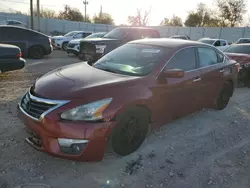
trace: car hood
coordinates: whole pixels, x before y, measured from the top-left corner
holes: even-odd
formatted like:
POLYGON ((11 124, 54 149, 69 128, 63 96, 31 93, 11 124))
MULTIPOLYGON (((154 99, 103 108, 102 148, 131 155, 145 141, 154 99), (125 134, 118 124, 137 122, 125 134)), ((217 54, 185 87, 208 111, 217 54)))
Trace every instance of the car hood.
POLYGON ((229 53, 225 52, 226 55, 230 58, 236 61, 236 62, 242 64, 240 65, 247 63, 249 63, 250 61, 250 55, 246 54, 236 53, 229 53))
POLYGON ((82 39, 73 39, 75 40, 71 40, 70 43, 75 44, 79 44, 81 40, 84 40, 82 39))
MULTIPOLYGON (((32 88, 32 92, 38 96, 49 99, 64 100, 69 100, 73 98, 78 98, 82 97, 82 92, 79 96, 79 91, 89 88, 94 88, 106 85, 109 85, 117 83, 126 82, 130 80, 138 79, 140 77, 135 77, 123 75, 116 74, 97 69, 87 64, 87 62, 78 63, 64 67, 62 67, 46 74, 38 79, 35 83, 32 88)), ((104 89, 106 88, 101 88, 104 89)))

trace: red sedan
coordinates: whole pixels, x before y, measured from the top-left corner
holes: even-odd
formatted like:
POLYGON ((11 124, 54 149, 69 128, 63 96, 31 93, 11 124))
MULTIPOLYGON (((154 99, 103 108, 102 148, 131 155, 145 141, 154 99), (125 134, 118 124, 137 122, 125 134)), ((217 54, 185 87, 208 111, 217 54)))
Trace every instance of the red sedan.
POLYGON ((174 39, 146 39, 130 42, 105 55, 91 66, 87 63, 82 62, 57 69, 39 78, 21 100, 19 104, 20 117, 24 122, 26 128, 30 134, 26 139, 29 144, 38 150, 46 152, 52 155, 69 159, 85 161, 96 161, 102 159, 107 146, 111 147, 115 153, 124 156, 136 151, 141 145, 149 132, 175 119, 205 108, 213 108, 221 110, 226 107, 233 93, 238 71, 236 62, 227 58, 223 53, 211 46, 197 42, 174 39))

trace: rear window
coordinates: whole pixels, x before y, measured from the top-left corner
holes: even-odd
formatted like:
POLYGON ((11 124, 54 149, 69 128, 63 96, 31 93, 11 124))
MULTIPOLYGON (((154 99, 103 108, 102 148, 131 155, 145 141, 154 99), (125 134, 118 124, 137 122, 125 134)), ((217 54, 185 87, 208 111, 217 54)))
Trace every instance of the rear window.
POLYGON ((224 50, 224 52, 233 53, 239 53, 246 54, 250 54, 250 45, 231 45, 231 46, 224 50))
POLYGON ((144 76, 150 74, 153 70, 156 65, 160 62, 168 51, 168 48, 164 48, 160 47, 141 44, 126 44, 112 51, 104 56, 96 62, 93 66, 93 67, 110 72, 127 75, 136 76, 144 76))

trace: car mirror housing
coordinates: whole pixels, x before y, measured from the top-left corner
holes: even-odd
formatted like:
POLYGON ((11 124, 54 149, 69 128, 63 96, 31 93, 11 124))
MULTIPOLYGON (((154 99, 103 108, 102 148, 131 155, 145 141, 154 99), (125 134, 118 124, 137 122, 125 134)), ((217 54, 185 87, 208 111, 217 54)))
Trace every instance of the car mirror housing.
POLYGON ((184 77, 185 73, 184 70, 180 69, 170 69, 163 72, 164 77, 171 78, 180 78, 184 77))

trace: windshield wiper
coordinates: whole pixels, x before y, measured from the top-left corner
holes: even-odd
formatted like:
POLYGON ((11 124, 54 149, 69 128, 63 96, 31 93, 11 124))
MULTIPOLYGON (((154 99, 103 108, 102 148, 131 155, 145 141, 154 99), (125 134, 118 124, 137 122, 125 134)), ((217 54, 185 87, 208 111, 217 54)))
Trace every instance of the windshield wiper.
POLYGON ((95 67, 95 68, 109 72, 114 73, 119 73, 117 71, 107 68, 101 67, 103 68, 97 67, 95 67))

